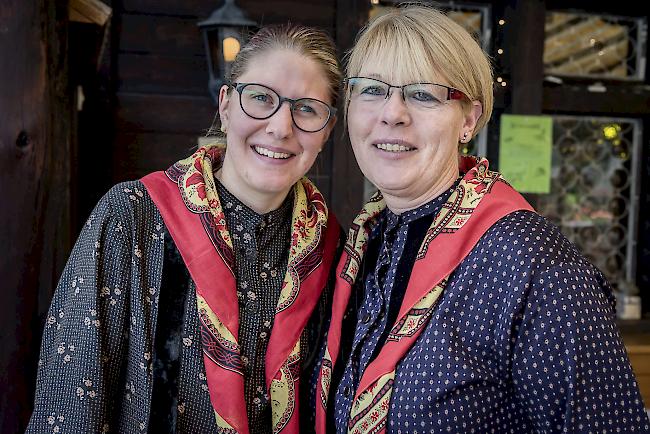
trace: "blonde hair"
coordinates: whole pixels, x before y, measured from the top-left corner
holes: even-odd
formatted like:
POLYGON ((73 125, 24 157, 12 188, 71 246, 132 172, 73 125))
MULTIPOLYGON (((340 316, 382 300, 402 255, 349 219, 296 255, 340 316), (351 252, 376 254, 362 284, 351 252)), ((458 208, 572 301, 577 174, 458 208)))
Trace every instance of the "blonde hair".
MULTIPOLYGON (((348 77, 359 75, 364 65, 371 60, 381 61, 391 76, 416 81, 424 80, 433 81, 441 76, 448 85, 461 91, 471 99, 482 103, 482 114, 473 132, 474 135, 485 125, 491 116, 493 105, 493 80, 491 64, 487 56, 468 31, 438 10, 422 4, 406 4, 373 19, 360 33, 354 46, 347 56, 346 73, 348 77)), ((463 105, 468 110, 470 105, 466 100, 463 105)), ((347 107, 349 96, 346 92, 345 103, 347 107)))

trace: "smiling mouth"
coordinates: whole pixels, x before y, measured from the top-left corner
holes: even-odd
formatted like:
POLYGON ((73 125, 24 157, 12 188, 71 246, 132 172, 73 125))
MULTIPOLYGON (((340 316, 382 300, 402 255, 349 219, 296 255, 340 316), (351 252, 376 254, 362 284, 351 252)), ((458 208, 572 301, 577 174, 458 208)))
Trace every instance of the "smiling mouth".
POLYGON ((401 144, 391 143, 377 143, 372 145, 383 151, 396 153, 403 152, 408 152, 416 150, 416 148, 412 147, 405 146, 401 144))
POLYGON ((274 152, 270 150, 260 146, 252 146, 252 148, 257 154, 274 159, 283 160, 287 159, 293 156, 293 154, 278 152, 274 152))

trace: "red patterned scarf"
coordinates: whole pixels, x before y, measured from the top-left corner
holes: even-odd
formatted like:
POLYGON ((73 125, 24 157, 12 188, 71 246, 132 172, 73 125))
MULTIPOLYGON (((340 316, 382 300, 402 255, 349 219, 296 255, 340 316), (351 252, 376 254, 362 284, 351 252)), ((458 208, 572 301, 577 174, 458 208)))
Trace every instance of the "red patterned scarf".
MULTIPOLYGON (((413 269, 397 319, 377 357, 367 366, 360 380, 352 406, 348 424, 348 432, 357 434, 366 433, 385 433, 396 366, 414 344, 422 330, 426 327, 447 282, 448 277, 473 248, 481 237, 497 220, 516 210, 532 210, 529 204, 503 180, 500 174, 489 171, 487 160, 464 156, 461 161, 461 172, 466 172, 462 180, 434 219, 417 254, 413 269)), ((386 206, 381 194, 377 193, 366 205, 354 221, 349 233, 344 253, 338 266, 332 318, 328 335, 327 345, 317 384, 316 429, 319 434, 325 434, 327 406, 332 372, 339 354, 343 316, 367 246, 369 235, 378 215, 386 206)))
MULTIPOLYGON (((249 434, 244 393, 244 380, 238 335, 239 324, 233 247, 215 185, 213 173, 223 159, 224 147, 213 145, 199 148, 192 156, 175 164, 165 172, 157 172, 145 177, 142 181, 157 207, 196 285, 197 300, 207 381, 218 427, 220 433, 249 434)), ((272 405, 272 427, 274 433, 295 433, 299 432, 298 401, 300 362, 300 337, 327 281, 338 241, 339 227, 333 214, 329 213, 321 194, 311 182, 304 178, 293 186, 294 197, 291 240, 287 270, 283 282, 266 355, 266 371, 267 387, 272 405)))

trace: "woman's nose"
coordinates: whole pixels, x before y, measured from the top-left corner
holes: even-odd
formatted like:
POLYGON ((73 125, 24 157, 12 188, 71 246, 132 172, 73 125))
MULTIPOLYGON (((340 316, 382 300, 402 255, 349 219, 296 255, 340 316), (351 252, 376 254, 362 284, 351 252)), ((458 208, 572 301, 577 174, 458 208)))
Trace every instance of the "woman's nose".
POLYGON ((402 96, 400 89, 391 89, 389 95, 383 105, 381 115, 381 121, 389 125, 395 125, 406 124, 410 122, 410 116, 408 108, 402 96))
POLYGON ((291 104, 287 101, 283 101, 277 112, 270 117, 266 128, 266 132, 272 134, 277 139, 283 139, 289 137, 293 134, 293 121, 291 111, 291 104))

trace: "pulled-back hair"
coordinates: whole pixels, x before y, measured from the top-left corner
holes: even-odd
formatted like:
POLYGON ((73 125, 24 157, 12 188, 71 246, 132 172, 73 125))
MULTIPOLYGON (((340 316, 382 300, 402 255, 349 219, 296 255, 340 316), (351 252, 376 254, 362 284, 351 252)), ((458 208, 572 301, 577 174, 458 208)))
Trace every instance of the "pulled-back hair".
POLYGON ((236 82, 239 77, 245 73, 252 59, 260 55, 276 49, 284 49, 294 51, 316 62, 321 68, 327 79, 331 102, 331 105, 335 106, 338 98, 342 76, 334 44, 329 36, 322 30, 295 24, 283 24, 266 26, 262 28, 250 38, 238 54, 231 67, 230 73, 227 79, 230 83, 236 82))
MULTIPOLYGON (((466 30, 437 9, 421 4, 406 4, 374 19, 362 30, 353 48, 348 54, 346 76, 357 76, 368 61, 380 59, 394 78, 416 81, 421 80, 433 81, 437 77, 441 77, 448 81, 448 85, 462 91, 472 100, 480 101, 482 105, 482 114, 473 132, 474 135, 485 125, 491 116, 493 105, 493 83, 492 70, 489 59, 475 40, 466 30)), ((465 101, 464 107, 469 109, 469 104, 465 101)))

